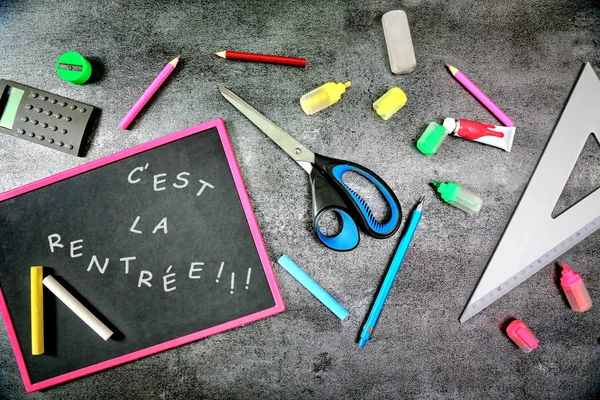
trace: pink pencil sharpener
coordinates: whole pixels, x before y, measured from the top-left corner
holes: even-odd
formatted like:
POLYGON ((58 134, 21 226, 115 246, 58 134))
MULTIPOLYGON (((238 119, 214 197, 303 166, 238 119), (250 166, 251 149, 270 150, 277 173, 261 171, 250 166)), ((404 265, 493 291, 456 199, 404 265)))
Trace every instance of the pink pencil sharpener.
POLYGON ((523 321, 519 320, 515 320, 509 324, 507 328, 506 333, 523 352, 528 353, 537 348, 539 340, 531 330, 527 326, 523 321))

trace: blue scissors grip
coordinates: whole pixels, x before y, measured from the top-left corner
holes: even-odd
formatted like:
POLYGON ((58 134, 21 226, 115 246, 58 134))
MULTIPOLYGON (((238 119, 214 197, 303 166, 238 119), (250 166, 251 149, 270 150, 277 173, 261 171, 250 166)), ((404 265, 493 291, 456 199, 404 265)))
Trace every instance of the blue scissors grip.
POLYGON ((380 182, 380 180, 364 170, 351 165, 342 164, 333 167, 332 172, 337 181, 345 188, 355 201, 358 207, 365 218, 366 222, 371 230, 380 235, 387 235, 394 231, 398 228, 401 213, 394 195, 390 191, 387 187, 380 182), (345 172, 354 172, 369 180, 381 193, 384 197, 391 211, 391 215, 388 221, 384 223, 379 222, 374 216, 364 199, 345 184, 342 179, 345 172))
POLYGON ((315 227, 317 235, 321 242, 332 249, 340 251, 348 251, 353 249, 359 244, 359 233, 357 225, 349 214, 339 209, 331 208, 328 211, 336 212, 342 219, 342 229, 336 236, 328 236, 321 232, 319 226, 319 219, 323 213, 318 214, 315 221, 315 227))

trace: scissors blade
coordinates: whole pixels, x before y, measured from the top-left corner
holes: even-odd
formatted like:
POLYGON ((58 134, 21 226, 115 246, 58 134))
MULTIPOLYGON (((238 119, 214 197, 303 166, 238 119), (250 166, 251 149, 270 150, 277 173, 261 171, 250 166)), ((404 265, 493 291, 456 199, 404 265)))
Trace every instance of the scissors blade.
POLYGON ((292 137, 228 89, 220 87, 220 91, 225 98, 271 139, 303 168, 306 172, 310 174, 312 170, 312 165, 315 159, 314 153, 292 137))

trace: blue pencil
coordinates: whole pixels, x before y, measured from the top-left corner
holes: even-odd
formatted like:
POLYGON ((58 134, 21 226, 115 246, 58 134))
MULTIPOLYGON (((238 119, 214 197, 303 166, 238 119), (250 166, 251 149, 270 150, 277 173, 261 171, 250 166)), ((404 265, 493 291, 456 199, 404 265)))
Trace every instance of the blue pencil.
POLYGON ((406 232, 401 240, 391 263, 380 290, 371 309, 370 313, 361 333, 358 346, 364 348, 367 342, 370 338, 390 291, 397 274, 401 266, 402 262, 414 235, 422 214, 422 209, 424 197, 421 197, 420 201, 416 208, 413 212, 406 232))

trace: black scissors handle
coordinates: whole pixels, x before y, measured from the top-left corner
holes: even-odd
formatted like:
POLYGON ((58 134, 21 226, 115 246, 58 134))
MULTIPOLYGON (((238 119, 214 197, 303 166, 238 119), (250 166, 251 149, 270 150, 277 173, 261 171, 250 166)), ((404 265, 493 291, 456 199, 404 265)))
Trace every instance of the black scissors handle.
POLYGON ((317 234, 322 243, 335 250, 346 251, 354 249, 359 243, 358 227, 360 226, 367 234, 376 238, 386 238, 394 234, 400 226, 402 214, 401 207, 395 195, 389 186, 376 174, 370 170, 358 164, 326 157, 316 154, 310 175, 313 203, 313 220, 317 234), (342 179, 345 172, 354 172, 368 180, 381 194, 385 199, 391 214, 387 221, 381 222, 376 219, 368 205, 362 197, 346 185, 342 179), (319 220, 325 211, 333 211, 341 218, 342 226, 340 232, 334 236, 327 236, 319 229, 319 220))

